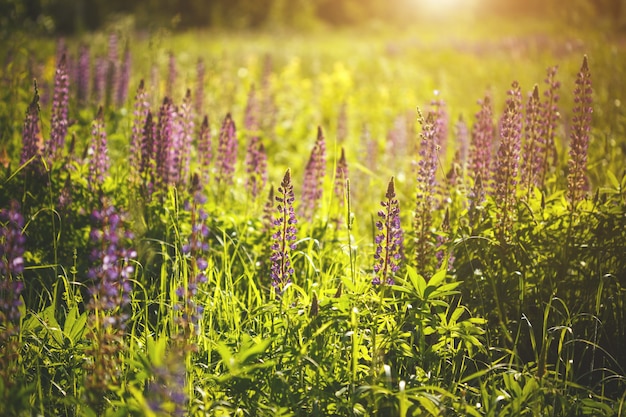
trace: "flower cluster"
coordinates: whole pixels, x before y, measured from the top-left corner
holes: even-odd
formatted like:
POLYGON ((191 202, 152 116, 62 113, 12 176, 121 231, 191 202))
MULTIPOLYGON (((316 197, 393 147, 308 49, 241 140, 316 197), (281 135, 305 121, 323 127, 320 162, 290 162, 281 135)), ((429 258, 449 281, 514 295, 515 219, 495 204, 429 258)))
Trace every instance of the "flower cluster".
POLYGON ((297 221, 293 205, 295 201, 290 170, 288 169, 284 176, 275 198, 277 215, 273 221, 275 228, 275 233, 271 236, 274 241, 271 247, 272 253, 270 258, 271 262, 271 271, 272 285, 281 293, 291 281, 291 277, 294 273, 290 258, 290 252, 296 248, 296 235, 297 231, 296 227, 297 221))
POLYGON ((148 94, 144 84, 144 80, 142 79, 139 84, 136 92, 134 105, 132 126, 131 131, 129 157, 129 165, 131 172, 131 179, 136 183, 140 174, 139 169, 139 163, 141 148, 141 144, 143 133, 143 129, 145 125, 149 110, 148 94))
POLYGON ((471 133, 471 140, 469 154, 469 162, 468 171, 474 182, 472 193, 472 206, 478 205, 484 200, 483 187, 478 187, 478 182, 486 182, 489 178, 495 130, 493 120, 493 111, 491 101, 487 95, 483 100, 479 101, 480 109, 476 115, 474 124, 471 133))
POLYGON ((543 161, 545 144, 545 138, 543 135, 541 106, 538 87, 536 84, 526 106, 526 114, 524 130, 524 140, 523 157, 521 161, 521 174, 522 182, 526 189, 527 195, 530 194, 532 187, 541 186, 540 182, 543 176, 542 172, 544 165, 543 161))
POLYGON ((110 162, 109 163, 107 137, 105 129, 103 113, 103 108, 100 106, 96 118, 92 124, 91 141, 87 151, 87 155, 89 159, 89 173, 88 182, 90 187, 101 186, 108 173, 110 162))
POLYGON ((496 158, 492 180, 493 197, 499 209, 499 228, 498 232, 501 238, 505 238, 511 227, 513 208, 516 198, 516 186, 518 179, 519 156, 522 131, 522 99, 520 86, 517 82, 513 82, 506 104, 506 108, 501 120, 500 141, 496 158))
POLYGON ((346 196, 346 181, 349 176, 348 167, 346 159, 345 152, 344 148, 342 146, 340 157, 337 162, 336 169, 334 185, 334 192, 338 200, 340 208, 344 205, 346 196))
POLYGON ((200 127, 199 136, 197 144, 198 156, 198 160, 200 167, 200 173, 202 182, 205 183, 209 181, 210 165, 212 158, 212 152, 211 133, 208 116, 205 115, 200 127))
POLYGON ((420 135, 420 159, 418 163, 417 176, 416 208, 415 213, 414 226, 416 243, 415 248, 415 258, 419 269, 425 269, 430 265, 432 257, 433 238, 431 230, 432 220, 432 213, 435 203, 436 175, 438 152, 438 139, 439 137, 438 126, 440 126, 434 113, 429 113, 425 120, 420 113, 419 116, 419 121, 422 127, 420 135))
POLYGON ((591 120, 593 110, 592 103, 592 95, 591 76, 588 64, 587 57, 585 56, 580 70, 577 76, 576 84, 573 115, 570 143, 568 167, 568 197, 573 207, 584 198, 586 190, 588 186, 586 174, 587 164, 587 156, 590 136, 591 120))
POLYGON ((39 105, 39 95, 36 81, 34 87, 35 90, 33 98, 27 110, 24 122, 22 141, 23 146, 21 151, 20 164, 22 165, 28 162, 33 158, 41 154, 40 146, 42 137, 40 128, 39 105))
POLYGON ((189 338, 194 332, 199 330, 197 326, 198 321, 203 311, 202 305, 196 305, 196 298, 199 285, 206 283, 207 279, 206 274, 208 263, 206 257, 206 253, 210 247, 207 241, 209 233, 209 229, 206 223, 208 215, 201 207, 206 201, 206 197, 201 192, 198 176, 194 176, 192 183, 193 193, 193 200, 185 202, 184 209, 190 212, 192 229, 187 243, 183 245, 182 250, 183 255, 189 258, 191 263, 191 272, 188 280, 177 289, 177 295, 182 302, 177 307, 181 312, 179 324, 184 330, 185 340, 189 340, 189 338))
POLYGON ((54 80, 54 88, 51 118, 50 133, 50 138, 46 144, 46 153, 51 161, 55 161, 63 150, 68 129, 69 87, 69 80, 66 62, 66 56, 64 53, 61 57, 56 70, 54 80))
POLYGON ((235 171, 235 167, 237 159, 238 145, 236 134, 236 126, 229 112, 225 117, 225 118, 221 127, 219 136, 217 153, 216 158, 217 168, 216 177, 216 181, 221 184, 232 184, 234 180, 233 176, 235 171))
POLYGON ((90 60, 91 62, 89 46, 84 43, 80 45, 79 50, 77 74, 77 97, 80 104, 85 104, 87 101, 89 96, 90 68, 90 60))
POLYGON ((311 220, 322 196, 323 190, 323 183, 326 172, 326 147, 325 138, 321 127, 318 126, 316 142, 311 152, 305 171, 303 186, 301 213, 302 216, 311 220))
POLYGON ((376 221, 375 225, 378 232, 375 238, 375 242, 376 247, 374 257, 374 276, 372 283, 376 285, 384 283, 391 285, 395 282, 393 277, 400 267, 403 256, 403 232, 401 226, 399 204, 395 192, 394 178, 392 177, 389 182, 385 198, 387 199, 381 202, 383 209, 378 212, 379 220, 376 221))
POLYGON ((544 185, 547 174, 550 172, 550 167, 557 165, 557 155, 555 139, 555 135, 560 117, 560 113, 558 107, 560 82, 556 80, 556 76, 558 68, 556 65, 547 69, 547 75, 545 81, 547 88, 544 94, 544 100, 541 106, 541 118, 543 126, 544 147, 542 158, 543 163, 540 183, 544 185))
POLYGON ((116 87, 115 92, 115 102, 118 107, 122 107, 126 102, 128 94, 129 83, 130 79, 131 57, 130 51, 128 43, 125 48, 122 60, 116 87))

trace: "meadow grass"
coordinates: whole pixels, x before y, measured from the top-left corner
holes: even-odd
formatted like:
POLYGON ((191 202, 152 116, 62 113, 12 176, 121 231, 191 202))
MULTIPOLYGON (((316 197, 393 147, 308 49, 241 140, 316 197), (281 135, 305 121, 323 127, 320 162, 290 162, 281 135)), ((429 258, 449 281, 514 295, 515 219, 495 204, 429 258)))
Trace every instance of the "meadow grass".
POLYGON ((0 415, 434 415, 510 416, 529 415, 623 415, 625 400, 625 215, 623 42, 602 31, 541 24, 493 22, 488 25, 424 26, 418 29, 302 33, 135 32, 119 26, 78 39, 37 40, 18 34, 3 49, 1 122, 1 263, 0 415), (529 98, 536 84, 542 104, 551 86, 544 81, 555 64, 558 100, 554 108, 543 107, 535 132, 529 130, 529 98), (549 164, 532 165, 533 181, 523 165, 551 149, 546 113, 556 118, 549 164), (198 134, 205 114, 209 122, 209 149, 198 134), (89 45, 86 75, 79 64, 80 44, 89 45), (134 98, 142 79, 145 84, 145 113, 134 98), (51 145, 57 132, 65 128, 58 151, 51 145), (124 84, 125 47, 132 61, 124 84), (252 176, 261 189, 256 196, 249 188, 252 176), (198 60, 206 67, 199 89, 198 60), (594 108, 588 126, 586 110, 594 108), (590 76, 593 94, 585 87, 590 76))

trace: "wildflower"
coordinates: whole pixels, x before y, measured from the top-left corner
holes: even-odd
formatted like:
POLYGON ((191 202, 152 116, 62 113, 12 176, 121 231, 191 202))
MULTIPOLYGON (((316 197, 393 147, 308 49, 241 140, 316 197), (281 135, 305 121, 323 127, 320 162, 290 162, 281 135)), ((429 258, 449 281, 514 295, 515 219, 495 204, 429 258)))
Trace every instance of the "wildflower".
POLYGON ((24 122, 22 141, 23 146, 22 148, 20 160, 20 166, 26 163, 36 156, 40 155, 41 151, 40 147, 42 138, 41 137, 39 113, 39 95, 36 80, 34 83, 34 96, 27 110, 24 122))
POLYGON ((403 256, 403 233, 400 220, 400 211, 398 201, 395 192, 394 178, 391 176, 388 186, 384 201, 380 202, 383 209, 378 212, 379 220, 376 221, 375 226, 378 231, 374 242, 376 246, 374 257, 374 277, 371 284, 377 285, 384 283, 394 285, 394 275, 400 267, 403 256))
POLYGON ((117 89, 119 85, 120 73, 119 75, 118 52, 118 45, 119 41, 118 36, 114 31, 109 36, 106 79, 106 85, 105 89, 106 97, 106 103, 110 105, 117 96, 117 89))
POLYGON ((500 140, 496 158, 492 180, 493 197, 499 210, 498 233, 502 239, 506 238, 512 222, 513 208, 516 198, 516 187, 518 178, 519 156, 522 128, 522 118, 521 107, 522 103, 521 90, 517 82, 513 82, 512 89, 508 91, 509 98, 507 99, 505 112, 501 119, 500 140))
POLYGON ((152 113, 148 111, 143 129, 141 143, 141 154, 139 164, 139 174, 143 181, 143 185, 147 192, 151 194, 155 180, 154 176, 156 151, 156 126, 153 121, 152 113))
POLYGON ((170 179, 173 172, 172 165, 172 151, 175 147, 174 138, 174 121, 176 116, 174 106, 169 97, 165 97, 159 111, 159 116, 156 131, 154 152, 156 176, 156 187, 162 189, 170 183, 170 179))
POLYGON ((348 166, 346 161, 345 152, 344 148, 342 146, 340 157, 337 162, 334 187, 334 192, 338 200, 340 206, 343 207, 345 200, 346 185, 346 181, 349 177, 348 172, 348 166))
POLYGON ((198 161, 200 166, 201 178, 203 183, 207 183, 209 179, 210 165, 212 157, 211 130, 210 130, 208 116, 205 115, 202 123, 200 127, 198 142, 198 161))
POLYGON ((558 108, 558 104, 559 98, 558 91, 560 87, 560 82, 556 80, 556 74, 559 67, 555 66, 547 69, 547 76, 545 80, 548 88, 544 92, 544 99, 541 105, 541 114, 543 142, 544 143, 543 154, 541 156, 542 166, 540 178, 540 184, 544 184, 547 175, 550 171, 551 166, 556 166, 557 162, 557 155, 555 137, 560 115, 558 108))
POLYGON ((107 88, 107 77, 108 67, 106 64, 106 60, 102 57, 97 57, 95 63, 94 79, 93 84, 94 89, 93 92, 95 101, 100 104, 103 104, 107 88))
POLYGON ((264 187, 267 180, 267 157, 264 146, 259 139, 258 136, 252 136, 248 148, 246 156, 246 162, 248 178, 246 185, 247 190, 253 198, 256 198, 263 187, 264 187))
POLYGON ((538 187, 542 178, 542 172, 544 165, 542 158, 545 154, 544 149, 546 145, 543 133, 539 92, 536 84, 526 106, 526 121, 524 129, 525 134, 524 151, 524 156, 522 160, 521 173, 522 181, 525 187, 528 195, 530 194, 532 187, 538 187))
POLYGON ((472 193, 472 206, 477 206, 483 201, 484 197, 482 190, 477 187, 479 177, 483 182, 489 177, 492 155, 492 150, 494 138, 494 131, 492 103, 488 96, 478 102, 480 109, 475 118, 475 122, 471 132, 471 137, 468 172, 474 183, 472 193))
POLYGON ((217 153, 217 166, 216 181, 221 184, 232 184, 234 181, 233 175, 235 170, 235 166, 237 158, 238 144, 236 136, 236 126, 229 112, 225 117, 220 132, 217 153))
POLYGON ((573 207, 584 198, 588 183, 586 175, 587 163, 587 157, 589 142, 589 134, 591 127, 591 119, 593 110, 592 103, 592 96, 591 77, 588 65, 587 57, 585 56, 580 70, 577 76, 574 102, 575 104, 573 112, 572 129, 570 137, 570 143, 568 167, 568 197, 573 207))
POLYGON ((46 154, 52 161, 56 160, 63 149, 68 128, 69 84, 66 62, 66 55, 63 54, 57 67, 54 80, 54 90, 51 117, 50 138, 46 145, 46 154))
POLYGON ((177 169, 177 176, 181 178, 175 182, 183 185, 187 185, 190 172, 190 165, 192 141, 194 126, 194 117, 191 98, 191 93, 190 89, 187 89, 186 94, 180 107, 178 114, 177 124, 178 128, 178 136, 179 146, 172 150, 173 152, 177 152, 179 163, 177 169))
POLYGON ((88 182, 91 187, 95 185, 102 185, 109 169, 109 162, 107 141, 107 137, 105 129, 102 106, 100 106, 96 118, 92 124, 91 141, 87 152, 89 159, 89 178, 88 182))
POLYGON ((326 149, 325 138, 321 127, 318 126, 316 142, 311 152, 305 171, 302 200, 301 215, 311 220, 318 205, 323 193, 323 183, 326 171, 326 149))
POLYGON ((149 111, 149 107, 148 94, 145 88, 143 78, 139 84, 135 97, 130 143, 129 158, 129 165, 131 172, 131 178, 135 181, 139 179, 136 177, 140 175, 139 163, 143 133, 143 131, 149 111))
POLYGON ((23 272, 24 266, 24 257, 23 259, 25 239, 23 233, 24 223, 24 219, 20 211, 19 203, 11 199, 10 208, 0 210, 0 274, 3 280, 9 281, 11 277, 15 277, 23 272))
POLYGON ((438 152, 438 125, 436 121, 436 115, 430 112, 425 120, 420 113, 418 117, 419 121, 422 126, 422 130, 420 134, 420 159, 417 166, 417 180, 416 205, 414 223, 415 237, 416 235, 415 258, 419 269, 426 269, 429 265, 432 258, 431 254, 433 243, 433 237, 431 232, 432 218, 432 214, 435 204, 436 173, 438 152))
POLYGON ((291 263, 290 254, 291 250, 295 250, 296 246, 295 240, 297 231, 296 227, 297 221, 293 205, 295 199, 291 179, 291 174, 289 169, 287 169, 277 193, 275 200, 278 203, 276 207, 277 215, 273 221, 275 232, 272 236, 274 242, 271 247, 272 253, 270 258, 271 262, 271 271, 272 285, 281 293, 291 281, 294 271, 291 263))

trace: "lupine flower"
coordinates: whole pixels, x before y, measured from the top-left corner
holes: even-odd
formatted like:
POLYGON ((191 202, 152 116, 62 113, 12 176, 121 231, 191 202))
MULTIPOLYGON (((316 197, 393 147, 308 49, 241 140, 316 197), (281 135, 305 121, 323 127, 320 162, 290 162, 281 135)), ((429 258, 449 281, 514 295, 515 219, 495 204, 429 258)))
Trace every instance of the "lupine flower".
POLYGON ((420 135, 420 159, 418 163, 417 175, 416 206, 414 223, 415 237, 416 235, 415 258, 417 263, 417 267, 423 270, 428 268, 431 264, 432 256, 433 238, 431 230, 432 222, 432 214, 435 204, 436 174, 438 153, 438 123, 437 125, 435 113, 429 113, 425 120, 420 112, 418 119, 422 127, 420 135))
POLYGON ((462 116, 459 116, 459 119, 455 125, 455 140, 459 145, 459 160, 463 168, 465 168, 469 155, 469 140, 470 134, 467 125, 464 120, 462 116))
POLYGON ((66 54, 62 56, 55 72, 54 87, 50 133, 50 138, 46 145, 46 154, 53 161, 57 159, 59 155, 63 150, 68 128, 69 82, 66 64, 66 54))
POLYGON ((238 144, 236 134, 236 126, 229 112, 224 119, 220 132, 218 144, 216 164, 217 163, 216 181, 220 184, 232 184, 234 181, 233 175, 235 171, 235 166, 237 158, 238 144))
POLYGON ((246 168, 248 176, 246 187, 253 199, 257 197, 260 192, 265 185, 267 180, 267 157, 264 145, 261 142, 257 136, 253 136, 250 141, 246 156, 246 168))
POLYGON ((188 399, 185 391, 186 383, 185 360, 183 352, 173 349, 166 353, 163 363, 154 364, 150 367, 151 379, 147 384, 146 389, 146 398, 151 411, 157 415, 164 415, 181 417, 185 415, 188 399))
POLYGON ((90 66, 91 62, 89 48, 87 44, 82 44, 79 48, 77 79, 77 96, 79 103, 84 104, 87 102, 89 95, 89 90, 90 74, 91 70, 90 66))
POLYGON ((545 80, 547 87, 544 93, 544 100, 541 105, 541 118, 543 126, 544 146, 542 158, 543 164, 542 170, 540 178, 540 183, 544 185, 546 177, 550 170, 550 167, 557 164, 557 155, 555 137, 557 127, 560 117, 558 106, 560 82, 556 80, 556 74, 559 67, 555 66, 547 69, 547 76, 545 80))
POLYGON ((349 177, 347 161, 346 162, 345 151, 342 146, 340 157, 337 162, 334 187, 334 192, 338 200, 340 207, 343 207, 345 200, 346 185, 346 181, 349 177))
POLYGON ((478 102, 480 109, 475 118, 475 122, 471 132, 471 139, 469 155, 469 162, 468 171, 470 176, 474 182, 474 188, 472 191, 472 206, 480 205, 484 198, 483 192, 478 192, 476 185, 479 177, 483 182, 490 177, 490 171, 494 138, 494 130, 492 103, 488 96, 478 102))
POLYGON ((5 390, 10 389, 15 380, 17 361, 21 347, 20 341, 12 337, 19 333, 21 315, 20 310, 22 303, 20 296, 24 286, 22 281, 18 281, 16 277, 24 271, 24 261, 25 237, 23 233, 24 219, 20 211, 19 203, 12 199, 9 209, 3 208, 0 212, 0 329, 0 380, 5 390))
POLYGON ((202 123, 200 129, 198 141, 198 161, 200 166, 201 178, 203 183, 207 183, 209 180, 210 166, 212 158, 212 153, 211 132, 210 130, 208 116, 205 115, 202 123))
POLYGON ((590 136, 591 122, 593 109, 592 104, 592 91, 591 76, 588 65, 587 57, 585 56, 580 70, 577 76, 576 84, 572 125, 572 129, 570 137, 570 142, 568 168, 568 197, 573 208, 584 198, 588 187, 588 180, 586 175, 587 163, 587 156, 590 136))
POLYGON ((526 188, 527 195, 530 194, 532 187, 536 187, 541 186, 542 172, 544 165, 543 157, 545 153, 544 149, 546 145, 542 126, 543 122, 541 118, 541 104, 537 85, 536 84, 526 106, 526 116, 523 154, 521 170, 521 174, 522 182, 526 188))
POLYGON ((387 190, 384 201, 380 202, 383 209, 378 212, 379 220, 376 221, 375 226, 378 231, 375 238, 374 269, 374 277, 371 284, 378 285, 383 283, 391 285, 395 284, 394 277, 401 265, 403 257, 403 233, 400 220, 400 211, 398 201, 395 192, 394 178, 391 177, 387 190))
MULTIPOLYGON (((435 128, 437 132, 437 144, 439 147, 439 155, 446 155, 446 151, 448 132, 448 114, 446 110, 446 106, 445 102, 441 99, 436 99, 431 101, 431 112, 434 113, 436 126, 435 128)), ((436 91, 436 96, 440 93, 436 91)))
POLYGON ((172 150, 175 146, 173 141, 174 137, 174 126, 175 112, 174 107, 169 97, 165 97, 159 111, 159 115, 156 132, 155 141, 155 167, 156 173, 155 186, 162 189, 170 183, 172 160, 172 150))
POLYGON ((41 154, 41 137, 39 113, 39 96, 36 81, 34 84, 34 96, 27 110, 24 122, 22 141, 23 146, 22 147, 20 161, 20 165, 23 165, 33 158, 41 154))
POLYGON ((149 107, 148 94, 144 86, 143 78, 139 84, 135 97, 131 135, 130 141, 129 160, 129 165, 131 173, 131 178, 135 183, 138 179, 138 175, 140 175, 139 160, 140 160, 143 131, 149 111, 149 107))
POLYGON ((196 304, 196 298, 199 285, 206 283, 207 279, 206 274, 208 263, 206 257, 209 246, 207 241, 209 233, 209 229, 206 223, 208 215, 200 206, 206 202, 206 197, 202 194, 199 177, 195 175, 192 181, 193 200, 186 202, 184 207, 190 213, 192 230, 187 243, 182 248, 182 254, 190 259, 191 269, 187 283, 178 287, 177 294, 181 302, 178 306, 181 312, 178 324, 184 329, 183 333, 184 339, 188 343, 189 337, 199 330, 197 324, 203 310, 201 305, 196 304))
POLYGON ((326 149, 325 138, 321 127, 318 126, 316 142, 311 152, 305 171, 303 186, 301 213, 302 216, 311 220, 322 196, 324 179, 326 172, 326 149))
POLYGON ((263 227, 262 228, 263 232, 269 232, 273 228, 274 224, 274 217, 273 219, 275 197, 274 190, 274 186, 272 185, 269 191, 267 200, 263 208, 262 223, 263 227))
POLYGON ((102 207, 94 211, 91 216, 92 225, 90 235, 92 250, 89 258, 91 263, 87 276, 91 282, 89 286, 91 297, 88 307, 93 345, 88 351, 89 359, 86 364, 85 385, 91 395, 90 401, 98 407, 102 404, 104 394, 112 384, 117 384, 117 379, 121 371, 118 352, 122 349, 124 332, 128 315, 126 311, 130 308, 131 280, 134 273, 133 261, 137 256, 136 252, 128 247, 127 242, 132 238, 132 234, 126 231, 122 216, 115 207, 103 201, 102 207))
POLYGON ((87 154, 89 161, 89 181, 90 187, 94 185, 102 185, 108 173, 110 164, 108 154, 107 136, 106 134, 102 107, 100 107, 96 118, 92 124, 91 142, 88 148, 87 154))
POLYGON ((281 293, 291 281, 294 271, 291 262, 291 251, 296 249, 296 235, 297 231, 296 227, 297 221, 293 205, 295 200, 290 170, 288 169, 284 176, 275 199, 277 203, 276 210, 277 214, 273 221, 276 230, 272 236, 273 243, 271 247, 272 253, 270 258, 271 264, 271 271, 272 285, 281 293))
POLYGON ((116 93, 116 103, 118 107, 123 107, 127 100, 130 77, 131 59, 130 48, 127 42, 125 49, 117 82, 116 93))
POLYGON ((507 234, 511 227, 513 210, 516 198, 516 187, 518 178, 519 155, 522 130, 522 114, 521 109, 522 103, 521 90, 517 82, 513 82, 512 89, 508 91, 509 98, 507 99, 505 112, 501 119, 500 142, 497 153, 492 181, 493 196, 496 204, 499 209, 498 232, 502 239, 506 239, 507 234))
POLYGON ((203 59, 199 57, 196 69, 197 71, 196 87, 195 92, 195 112, 199 115, 203 114, 204 106, 204 93, 205 71, 205 67, 203 59))
POLYGON ((143 180, 143 185, 147 193, 152 194, 155 178, 156 140, 157 135, 156 126, 153 121, 152 113, 149 110, 146 119, 145 124, 143 128, 141 144, 141 155, 139 169, 139 173, 143 180))
POLYGON ((394 120, 391 128, 387 133, 387 140, 386 144, 389 156, 391 157, 391 164, 395 164, 399 160, 403 160, 408 148, 408 135, 409 129, 407 125, 407 119, 405 115, 398 115, 394 120))

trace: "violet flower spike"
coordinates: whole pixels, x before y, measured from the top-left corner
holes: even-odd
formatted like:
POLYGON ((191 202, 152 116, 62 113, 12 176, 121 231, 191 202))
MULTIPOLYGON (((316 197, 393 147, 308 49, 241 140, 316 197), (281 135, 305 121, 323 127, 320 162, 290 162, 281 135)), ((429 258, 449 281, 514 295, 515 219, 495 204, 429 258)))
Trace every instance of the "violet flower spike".
POLYGON ((302 216, 310 220, 312 219, 314 213, 318 206, 323 193, 323 184, 326 171, 326 149, 325 138, 321 127, 318 126, 316 142, 311 152, 305 171, 303 186, 301 213, 302 216))
POLYGON ((580 70, 577 76, 576 83, 572 127, 570 138, 570 143, 568 167, 568 197, 573 209, 579 201, 585 197, 588 187, 587 171, 587 162, 593 107, 591 76, 588 65, 587 57, 585 56, 580 70))
POLYGON ((521 161, 521 176, 522 182, 526 190, 526 196, 529 197, 533 187, 538 187, 542 185, 542 171, 544 167, 543 156, 546 154, 544 150, 546 145, 543 133, 541 114, 541 106, 538 88, 536 84, 527 104, 524 132, 524 138, 523 157, 521 161))
POLYGON ((380 202, 383 209, 378 212, 379 220, 376 221, 375 226, 378 231, 375 239, 374 268, 374 277, 371 284, 378 285, 383 284, 394 285, 394 276, 400 267, 403 260, 403 233, 400 220, 400 210, 398 202, 395 192, 394 178, 391 176, 388 186, 384 201, 380 202))
POLYGON ((483 182, 490 177, 492 153, 495 131, 493 120, 493 111, 491 101, 487 95, 483 100, 479 101, 480 109, 475 118, 475 122, 471 131, 471 140, 470 144, 468 172, 474 183, 472 206, 479 205, 484 199, 484 195, 481 188, 477 187, 478 178, 480 178, 483 182))
POLYGON ((63 152, 69 124, 68 118, 69 98, 69 80, 66 62, 66 55, 64 54, 61 58, 55 73, 53 98, 50 129, 50 138, 46 145, 46 153, 51 161, 55 161, 59 156, 63 152))
POLYGON ((557 155, 556 143, 555 139, 557 127, 561 117, 558 107, 560 82, 556 80, 558 66, 547 68, 547 75, 545 81, 547 88, 544 94, 544 99, 541 105, 541 118, 543 126, 542 133, 544 137, 544 146, 542 158, 543 164, 541 172, 540 183, 544 184, 547 176, 552 168, 558 164, 557 155))
POLYGON ((272 236, 273 242, 271 247, 272 253, 270 258, 271 264, 271 272, 272 284, 280 294, 290 282, 294 272, 291 262, 291 251, 296 249, 296 238, 297 230, 296 228, 297 220, 293 206, 295 198, 291 181, 291 174, 289 169, 287 169, 276 195, 275 200, 277 202, 276 209, 277 214, 273 221, 275 231, 272 236))
POLYGON ((205 115, 200 128, 198 142, 198 160, 200 167, 201 178, 203 183, 208 183, 210 176, 210 166, 212 159, 212 152, 211 133, 208 116, 205 115))
POLYGON ((101 186, 108 173, 110 164, 108 154, 107 136, 106 134, 102 107, 100 107, 96 118, 92 124, 91 141, 87 153, 89 161, 89 181, 90 187, 94 185, 101 186))
POLYGON ((20 159, 20 165, 25 164, 33 158, 41 154, 40 141, 42 140, 40 127, 39 108, 39 95, 36 80, 34 83, 34 96, 27 110, 23 128, 22 143, 22 147, 20 159))
POLYGON ((132 126, 131 130, 129 164, 131 172, 131 178, 136 182, 141 171, 140 164, 142 145, 143 131, 149 111, 149 107, 148 94, 145 88, 143 78, 139 84, 135 97, 132 126))
POLYGON ((234 180, 234 175, 238 149, 238 144, 236 136, 236 126, 229 112, 225 117, 220 131, 216 160, 217 165, 216 180, 219 184, 233 184, 234 180))

